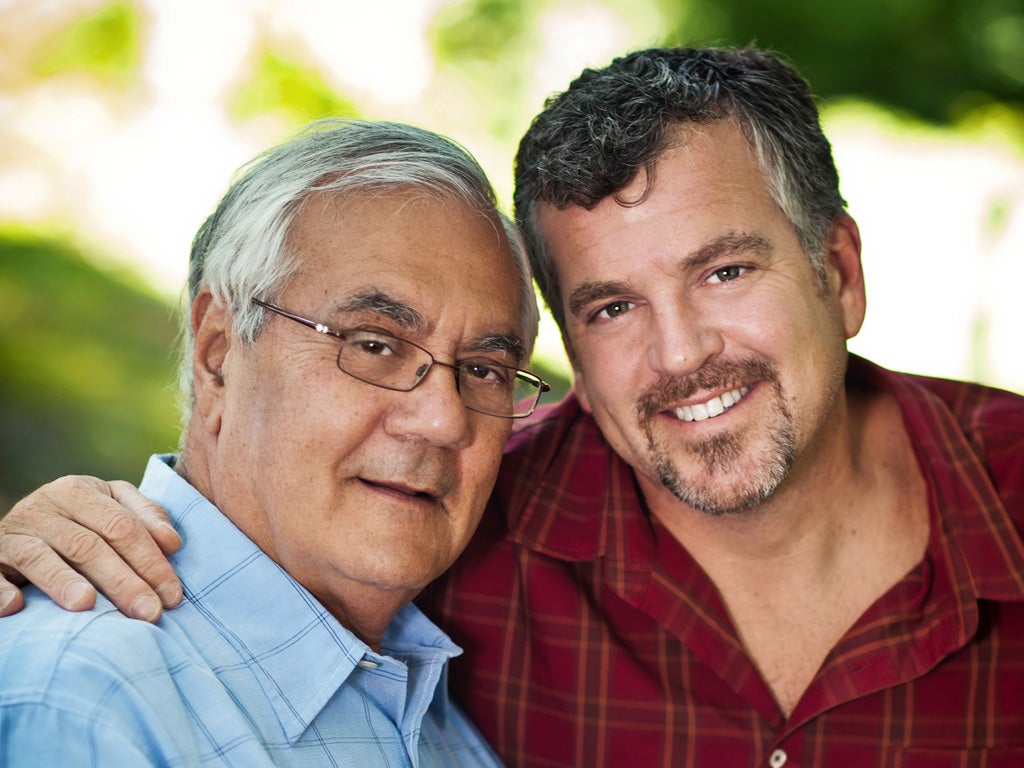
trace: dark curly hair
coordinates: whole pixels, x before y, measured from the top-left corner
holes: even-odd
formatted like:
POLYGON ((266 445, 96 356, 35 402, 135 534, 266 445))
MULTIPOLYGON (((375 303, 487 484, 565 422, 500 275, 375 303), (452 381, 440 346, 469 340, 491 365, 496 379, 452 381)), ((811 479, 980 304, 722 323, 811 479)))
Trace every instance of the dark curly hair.
POLYGON ((735 118, 756 152, 768 180, 770 192, 795 229, 802 246, 817 269, 822 269, 824 243, 833 221, 845 208, 829 143, 821 131, 817 106, 806 82, 794 68, 774 54, 755 48, 685 48, 641 50, 616 59, 603 69, 585 69, 566 91, 550 98, 520 142, 515 162, 514 214, 526 233, 535 279, 564 336, 565 317, 555 273, 534 218, 538 202, 562 208, 572 204, 589 208, 626 187, 641 170, 651 171, 675 127, 687 123, 703 124, 735 118))

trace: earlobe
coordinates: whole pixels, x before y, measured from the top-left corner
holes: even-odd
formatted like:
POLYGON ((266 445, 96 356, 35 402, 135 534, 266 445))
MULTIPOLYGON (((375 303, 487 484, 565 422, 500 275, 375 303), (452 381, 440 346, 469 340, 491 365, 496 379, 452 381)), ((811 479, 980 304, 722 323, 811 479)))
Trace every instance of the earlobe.
POLYGON ((866 308, 866 299, 863 269, 861 259, 861 243, 859 229, 855 221, 845 213, 840 215, 832 225, 826 247, 827 265, 830 269, 829 277, 832 291, 837 294, 847 339, 854 337, 859 331, 864 319, 866 308))
POLYGON ((229 310, 214 299, 208 290, 204 290, 194 300, 191 313, 191 325, 195 342, 193 354, 193 384, 195 399, 195 415, 201 419, 206 429, 213 433, 219 432, 225 382, 225 367, 231 345, 231 318, 229 310))

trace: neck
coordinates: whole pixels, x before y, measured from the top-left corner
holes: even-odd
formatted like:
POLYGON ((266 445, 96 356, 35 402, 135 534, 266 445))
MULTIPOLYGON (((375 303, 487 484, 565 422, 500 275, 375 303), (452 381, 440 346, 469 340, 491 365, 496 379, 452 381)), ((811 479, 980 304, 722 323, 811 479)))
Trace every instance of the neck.
POLYGON ((316 594, 314 595, 340 623, 374 651, 380 654, 383 635, 398 612, 408 604, 419 593, 400 590, 386 590, 358 585, 354 590, 334 590, 330 595, 316 594))
POLYGON ((790 559, 805 569, 827 561, 836 544, 836 537, 851 524, 851 517, 866 484, 873 483, 873 465, 858 460, 864 449, 864 431, 853 426, 860 423, 849 409, 860 410, 857 400, 851 405, 842 394, 834 405, 828 422, 812 442, 803 449, 785 478, 771 495, 754 507, 731 513, 711 514, 693 508, 680 501, 659 483, 641 476, 638 480, 650 511, 694 556, 708 572, 720 569, 734 574, 737 565, 743 568, 773 567, 790 559))
POLYGON ((927 491, 895 401, 888 395, 856 395, 839 403, 843 412, 827 443, 812 445, 775 492, 759 506, 745 512, 716 517, 692 509, 644 479, 640 483, 652 513, 689 552, 718 589, 740 638, 785 713, 789 715, 829 652, 864 611, 921 560, 928 541, 927 491))

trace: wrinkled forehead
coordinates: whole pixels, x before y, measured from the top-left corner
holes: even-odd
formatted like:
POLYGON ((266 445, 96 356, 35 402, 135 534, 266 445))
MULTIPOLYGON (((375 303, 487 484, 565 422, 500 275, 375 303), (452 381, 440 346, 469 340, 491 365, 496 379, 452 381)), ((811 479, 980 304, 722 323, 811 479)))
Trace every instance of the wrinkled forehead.
POLYGON ((309 198, 298 213, 290 237, 290 249, 297 261, 297 274, 287 293, 304 293, 318 310, 330 313, 332 323, 343 318, 379 318, 420 340, 442 332, 447 340, 502 335, 516 338, 522 346, 519 277, 509 242, 497 215, 476 209, 453 197, 416 190, 393 190, 362 195, 355 199, 320 193, 309 198))

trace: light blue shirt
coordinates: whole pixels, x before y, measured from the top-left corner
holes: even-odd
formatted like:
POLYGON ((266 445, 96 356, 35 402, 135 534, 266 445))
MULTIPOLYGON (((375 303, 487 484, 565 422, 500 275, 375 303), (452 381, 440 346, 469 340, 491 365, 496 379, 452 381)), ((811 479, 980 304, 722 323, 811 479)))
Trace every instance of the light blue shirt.
POLYGON ((37 591, 28 589, 26 610, 0 622, 0 767, 13 768, 48 766, 235 766, 239 768, 266 766, 494 766, 499 761, 447 693, 447 662, 462 651, 411 604, 392 620, 378 655, 337 622, 312 595, 275 564, 212 505, 165 463, 166 457, 151 458, 141 490, 167 508, 186 544, 172 560, 184 585, 185 601, 154 625, 125 619, 102 597, 94 611, 66 613, 37 591))

